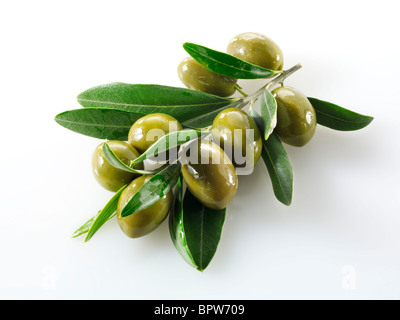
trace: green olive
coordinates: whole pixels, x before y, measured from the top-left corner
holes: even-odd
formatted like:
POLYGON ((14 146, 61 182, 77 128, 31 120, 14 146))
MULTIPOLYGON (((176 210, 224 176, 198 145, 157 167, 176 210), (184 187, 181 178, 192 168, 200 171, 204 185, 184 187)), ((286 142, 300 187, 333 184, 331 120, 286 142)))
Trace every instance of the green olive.
POLYGON ((229 108, 220 112, 215 118, 213 122, 212 131, 214 137, 221 147, 228 155, 236 167, 243 167, 247 165, 253 166, 256 164, 260 157, 262 149, 262 139, 258 128, 255 122, 246 112, 236 108, 229 108), (249 155, 248 152, 252 152, 249 155))
POLYGON ((180 79, 185 86, 191 89, 197 90, 216 95, 223 97, 227 97, 232 95, 236 90, 235 85, 238 80, 217 74, 210 71, 201 65, 195 60, 190 57, 185 59, 179 64, 178 69, 178 74, 180 79))
POLYGON ((185 157, 181 160, 182 166, 182 174, 189 190, 202 204, 209 208, 219 210, 225 208, 233 199, 236 193, 238 186, 238 180, 236 171, 231 161, 224 151, 216 144, 210 141, 203 140, 192 143, 188 151, 190 155, 187 152, 185 157))
POLYGON ((173 117, 169 115, 161 113, 153 113, 145 116, 139 119, 134 123, 130 129, 128 136, 128 142, 141 153, 145 152, 150 146, 160 138, 165 135, 173 132, 182 130, 181 124, 173 117))
POLYGON ((284 143, 298 147, 303 146, 310 141, 314 134, 317 126, 315 110, 305 95, 295 89, 288 87, 279 87, 271 91, 277 102, 277 123, 275 131, 284 143))
MULTIPOLYGON (((135 178, 136 174, 121 170, 114 167, 106 160, 103 154, 102 149, 104 143, 101 143, 95 150, 92 156, 92 167, 94 175, 98 183, 106 189, 115 192, 135 178)), ((137 158, 140 154, 136 149, 127 143, 122 141, 111 140, 113 141, 106 141, 110 148, 121 161, 126 164, 129 165, 131 161, 137 158)), ((143 165, 139 165, 137 169, 143 169, 143 165)))
POLYGON ((126 235, 131 238, 137 238, 145 235, 151 232, 159 226, 164 220, 168 214, 173 201, 173 195, 171 191, 166 195, 155 203, 149 207, 140 211, 125 217, 121 217, 121 212, 133 196, 142 186, 146 182, 153 176, 145 175, 134 180, 122 193, 119 200, 117 208, 117 216, 118 222, 121 228, 126 235))
POLYGON ((283 54, 280 48, 269 38, 263 35, 256 33, 242 33, 233 38, 229 43, 227 49, 227 53, 250 63, 273 70, 282 70, 283 66, 283 54))

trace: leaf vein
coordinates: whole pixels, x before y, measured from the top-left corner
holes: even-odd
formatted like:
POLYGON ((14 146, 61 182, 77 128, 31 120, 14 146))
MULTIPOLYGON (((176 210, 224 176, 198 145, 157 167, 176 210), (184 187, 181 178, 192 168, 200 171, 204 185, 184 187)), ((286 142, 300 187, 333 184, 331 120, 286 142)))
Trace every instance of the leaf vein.
MULTIPOLYGON (((220 64, 228 68, 229 68, 250 74, 254 74, 255 73, 260 74, 260 72, 255 70, 252 71, 250 70, 243 69, 224 63, 209 56, 206 57, 206 58, 210 60, 220 64)), ((193 51, 203 57, 204 57, 206 56, 200 52, 195 50, 196 49, 190 48, 189 50, 193 51)))
POLYGON ((91 126, 93 127, 98 126, 110 128, 128 128, 128 129, 132 126, 118 125, 111 125, 105 124, 91 123, 81 122, 69 120, 57 118, 57 122, 61 123, 60 122, 75 124, 85 126, 91 126))
POLYGON ((203 245, 204 227, 204 206, 202 206, 201 218, 200 233, 200 259, 199 264, 200 268, 203 268, 203 245))
POLYGON ((155 105, 141 104, 137 104, 122 102, 115 102, 100 100, 85 99, 79 98, 78 101, 95 103, 107 105, 114 105, 130 107, 134 107, 153 108, 173 108, 199 107, 210 106, 227 104, 228 103, 232 101, 225 101, 196 104, 192 104, 172 105, 155 105))
POLYGON ((365 123, 365 119, 358 121, 346 120, 348 119, 341 118, 337 116, 334 116, 328 113, 323 112, 319 110, 315 109, 315 110, 317 114, 321 114, 333 119, 336 119, 341 121, 350 123, 361 124, 365 123))

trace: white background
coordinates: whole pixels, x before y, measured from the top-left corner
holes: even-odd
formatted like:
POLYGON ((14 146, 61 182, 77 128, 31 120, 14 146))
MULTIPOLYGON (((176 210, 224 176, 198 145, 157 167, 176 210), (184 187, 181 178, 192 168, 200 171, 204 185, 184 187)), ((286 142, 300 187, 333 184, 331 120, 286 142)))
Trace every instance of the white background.
MULTIPOLYGON (((0 10, 1 182, 0 229, 0 299, 47 299, 400 299, 400 290, 399 109, 399 60, 400 52, 397 1, 195 1, 39 1, 0 1, 0 10), (57 113, 80 107, 75 99, 77 94, 90 87, 115 81, 182 86, 176 72, 177 64, 187 56, 181 46, 186 40, 224 51, 229 40, 237 34, 248 31, 259 32, 271 37, 284 51, 286 69, 300 62, 304 67, 285 82, 308 95, 330 101, 376 118, 370 126, 357 132, 341 132, 319 127, 313 140, 304 148, 287 147, 295 175, 293 204, 287 208, 275 199, 268 175, 262 163, 258 163, 253 175, 240 177, 238 194, 229 207, 220 245, 210 266, 202 273, 188 266, 176 251, 170 239, 167 222, 148 236, 133 240, 123 234, 114 220, 105 225, 89 243, 83 244, 83 238, 70 239, 72 232, 101 208, 113 195, 96 184, 91 171, 91 154, 100 141, 63 129, 52 120, 57 113)), ((244 81, 243 86, 250 92, 258 87, 244 81)))

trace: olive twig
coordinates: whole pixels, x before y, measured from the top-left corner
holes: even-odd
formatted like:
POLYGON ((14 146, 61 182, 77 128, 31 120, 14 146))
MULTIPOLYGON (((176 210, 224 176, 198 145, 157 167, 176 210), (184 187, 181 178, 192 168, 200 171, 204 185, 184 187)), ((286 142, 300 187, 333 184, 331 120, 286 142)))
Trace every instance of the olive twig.
POLYGON ((249 100, 246 98, 247 99, 242 99, 242 100, 236 107, 237 109, 241 109, 241 110, 247 106, 247 105, 252 101, 254 100, 249 100))
POLYGON ((303 66, 300 64, 298 64, 285 71, 284 72, 272 80, 268 83, 267 82, 266 88, 268 89, 273 86, 277 84, 283 84, 283 82, 284 80, 295 72, 299 70, 303 66))
POLYGON ((268 89, 274 85, 281 83, 288 77, 301 68, 302 68, 302 64, 297 64, 291 68, 282 72, 281 74, 263 86, 253 94, 247 96, 243 99, 243 103, 241 103, 237 108, 241 109, 250 102, 255 101, 264 93, 265 89, 268 89))
POLYGON ((245 106, 246 105, 251 102, 256 100, 259 96, 261 96, 264 91, 266 88, 268 84, 267 84, 263 86, 258 90, 254 93, 248 96, 244 99, 242 100, 245 102, 245 106))

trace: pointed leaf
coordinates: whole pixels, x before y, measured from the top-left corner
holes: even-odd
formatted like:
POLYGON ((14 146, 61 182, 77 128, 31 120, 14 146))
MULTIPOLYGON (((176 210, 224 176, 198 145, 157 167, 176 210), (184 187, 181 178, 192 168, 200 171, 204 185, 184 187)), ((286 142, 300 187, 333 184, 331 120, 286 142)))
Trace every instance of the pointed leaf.
POLYGON ((128 185, 125 185, 117 192, 114 195, 100 212, 95 219, 89 229, 87 235, 85 239, 85 242, 89 241, 93 236, 104 224, 106 222, 115 214, 120 196, 127 186, 128 185))
MULTIPOLYGON (((263 147, 261 155, 269 173, 275 196, 280 202, 288 206, 291 204, 293 192, 293 170, 287 153, 283 145, 278 136, 274 133, 272 133, 267 140, 263 140, 263 147)), ((255 121, 262 131, 264 128, 263 119, 257 112, 252 109, 248 113, 255 121)))
POLYGON ((131 167, 127 165, 119 159, 111 149, 107 143, 105 142, 102 147, 103 154, 106 160, 114 167, 121 170, 133 173, 140 174, 153 174, 154 172, 152 171, 136 169, 131 167))
POLYGON ((95 108, 87 108, 83 109, 77 109, 64 112, 59 114, 55 117, 55 121, 62 126, 75 132, 96 138, 112 140, 127 140, 129 131, 133 123, 140 118, 144 116, 144 114, 111 109, 95 108))
POLYGON ((195 267, 200 271, 205 270, 214 256, 220 240, 225 219, 226 209, 218 210, 211 209, 206 207, 202 204, 190 193, 189 189, 186 189, 183 204, 179 200, 173 215, 170 219, 170 233, 175 246, 186 262, 195 267))
POLYGON ((166 151, 174 148, 187 142, 201 137, 206 135, 210 133, 209 131, 187 130, 181 130, 183 131, 178 131, 165 135, 160 138, 154 143, 142 154, 132 162, 132 166, 142 163, 145 159, 151 158, 166 151))
POLYGON ((171 238, 175 247, 184 260, 190 265, 195 268, 197 267, 194 261, 190 251, 187 244, 185 233, 183 229, 183 196, 184 192, 182 183, 184 178, 181 176, 177 183, 176 198, 174 204, 173 212, 169 215, 169 229, 171 238))
POLYGON ((90 219, 84 224, 80 227, 73 233, 71 237, 74 238, 75 238, 88 232, 93 223, 99 214, 100 214, 101 210, 99 210, 97 214, 90 219))
POLYGON ((316 112, 317 119, 317 123, 324 126, 328 127, 332 129, 343 131, 349 131, 358 130, 363 128, 370 124, 374 118, 370 116, 362 115, 329 102, 309 97, 309 100, 313 106, 316 112))
POLYGON ((202 46, 192 43, 185 43, 183 46, 186 51, 198 62, 204 67, 213 72, 219 74, 237 79, 250 79, 267 78, 282 72, 279 71, 275 71, 252 64, 228 54, 221 52, 202 46))
POLYGON ((131 199, 126 205, 122 211, 120 216, 125 217, 140 211, 147 208, 152 205, 163 197, 171 191, 176 184, 179 177, 180 171, 180 164, 173 164, 168 166, 164 169, 156 174, 143 184, 141 188, 135 193, 131 199))
POLYGON ((275 196, 282 203, 288 206, 291 204, 293 192, 293 170, 286 151, 278 136, 274 133, 272 133, 269 138, 269 139, 263 142, 262 158, 267 167, 272 183, 275 196))
POLYGON ((179 121, 182 122, 197 116, 208 113, 214 110, 230 104, 238 99, 234 98, 224 98, 199 91, 190 89, 150 84, 130 84, 117 82, 91 88, 79 94, 77 98, 78 102, 84 107, 114 109, 139 113, 146 115, 153 113, 163 113, 171 115, 179 121))
POLYGON ((265 89, 264 92, 261 97, 261 114, 263 121, 264 127, 264 131, 260 131, 264 133, 264 139, 267 140, 270 135, 273 131, 276 125, 277 121, 277 103, 274 97, 268 89, 265 89))

